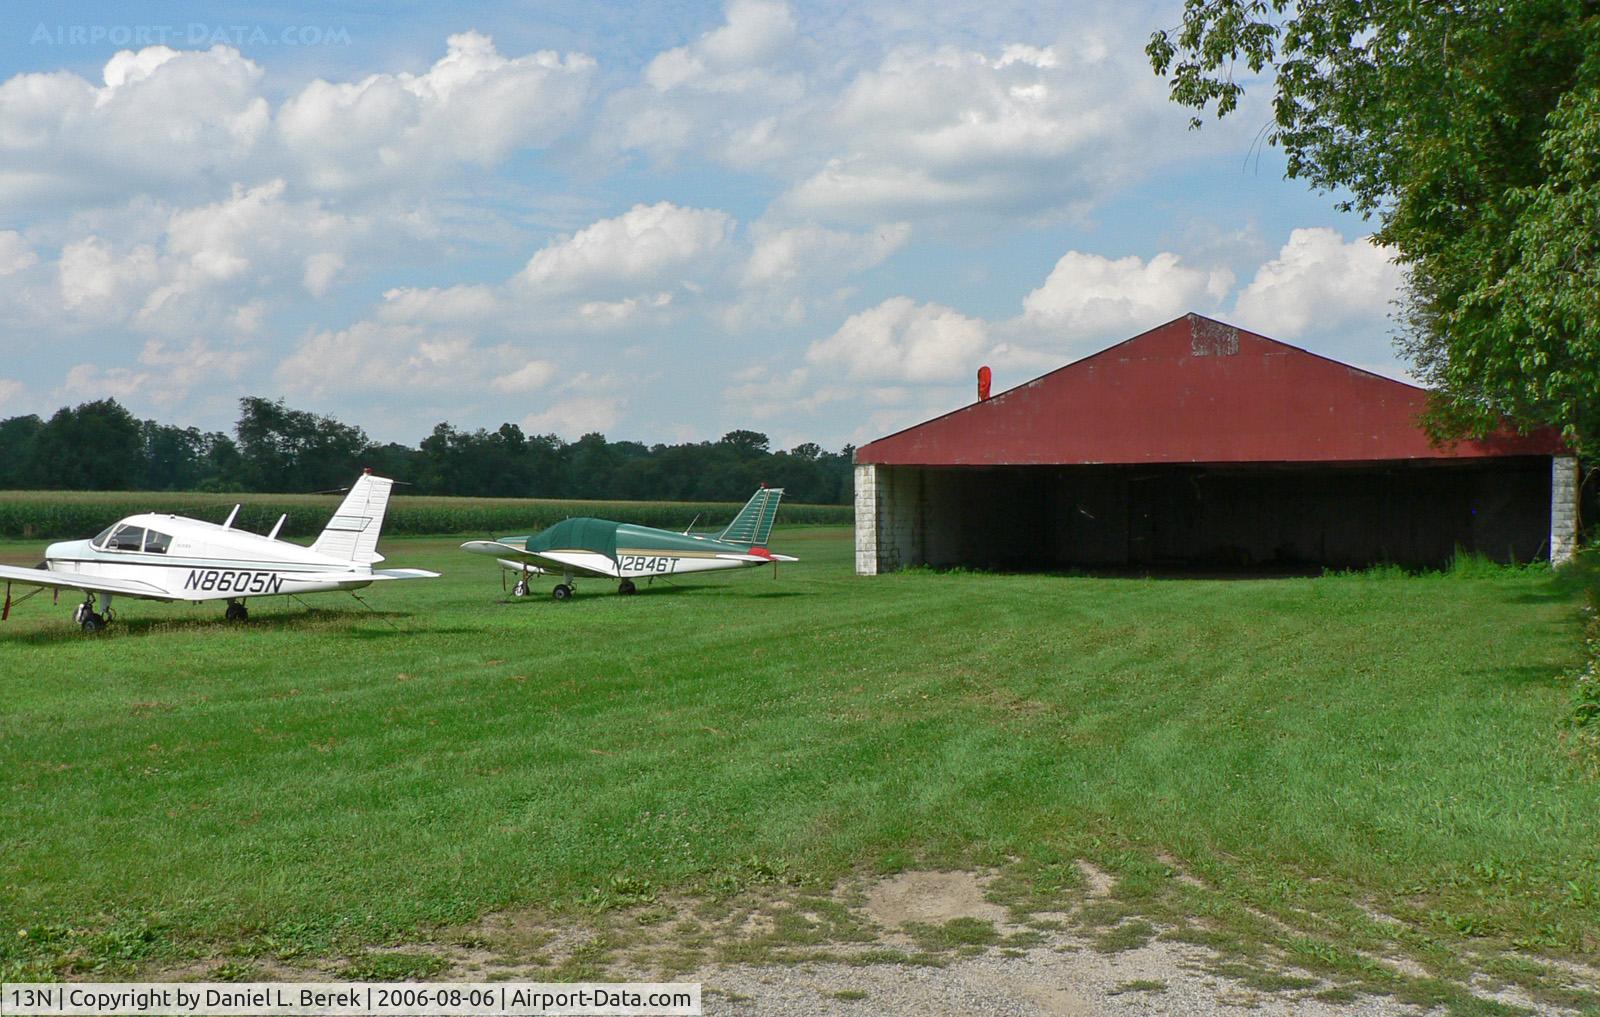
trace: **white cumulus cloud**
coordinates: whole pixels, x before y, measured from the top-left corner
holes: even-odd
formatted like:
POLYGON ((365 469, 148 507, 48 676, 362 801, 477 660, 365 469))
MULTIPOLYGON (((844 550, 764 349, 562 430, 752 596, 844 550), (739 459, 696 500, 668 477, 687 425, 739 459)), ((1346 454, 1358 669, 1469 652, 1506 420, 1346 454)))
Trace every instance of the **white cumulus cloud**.
POLYGON ((143 191, 171 192, 201 184, 212 186, 242 171, 271 124, 269 104, 259 93, 262 68, 227 46, 185 53, 161 46, 115 54, 105 66, 101 86, 68 71, 19 74, 0 85, 0 208, 36 210, 38 203, 90 200, 143 191))
POLYGON ((314 81, 284 103, 276 118, 276 136, 312 186, 333 191, 432 175, 457 163, 492 165, 521 147, 546 145, 572 126, 585 103, 596 63, 588 55, 542 51, 512 59, 499 53, 490 37, 474 31, 449 36, 447 53, 424 74, 375 74, 356 82, 314 81))
POLYGON ((779 123, 790 123, 806 101, 806 77, 795 58, 797 25, 788 5, 770 0, 733 0, 725 7, 725 22, 688 45, 662 51, 644 68, 639 86, 610 95, 591 143, 607 158, 620 151, 640 150, 665 163, 688 151, 705 150, 736 166, 757 166, 791 149, 794 140, 779 123))
POLYGON ((741 91, 765 80, 762 68, 793 37, 797 26, 787 4, 762 0, 733 0, 726 7, 726 22, 718 28, 706 33, 694 45, 664 51, 652 60, 644 72, 645 80, 659 92, 679 88, 692 88, 709 91, 741 91))
POLYGON ((877 306, 849 317, 833 335, 812 345, 805 354, 808 363, 840 366, 854 379, 889 379, 921 382, 953 380, 975 370, 989 340, 985 323, 938 304, 919 304, 904 296, 887 299, 877 306))
POLYGON ((421 390, 463 387, 488 376, 482 355, 467 337, 413 326, 360 321, 347 329, 313 332, 275 370, 275 378, 292 393, 321 399, 351 391, 403 393, 421 390))
POLYGON ((368 219, 330 212, 315 201, 291 202, 285 198, 286 184, 280 179, 253 187, 235 186, 229 198, 208 204, 169 211, 164 218, 152 215, 136 227, 123 226, 121 239, 92 234, 65 243, 56 266, 62 309, 88 323, 119 323, 138 330, 171 334, 191 334, 233 324, 258 327, 267 311, 260 294, 305 296, 292 287, 297 278, 316 296, 328 290, 344 260, 342 252, 373 228, 368 219))
POLYGON ((249 350, 234 345, 216 344, 202 338, 181 343, 160 339, 150 339, 143 344, 135 366, 105 366, 89 362, 70 367, 55 397, 67 401, 90 400, 110 397, 165 408, 174 405, 187 398, 195 387, 203 384, 218 385, 236 382, 255 358, 249 350))
POLYGON ((532 392, 543 387, 555 376, 555 365, 548 360, 531 360, 508 374, 499 374, 490 383, 490 389, 510 395, 519 395, 524 392, 532 392))
POLYGON ((395 322, 464 323, 486 321, 501 313, 504 303, 497 287, 485 284, 461 284, 449 287, 415 288, 396 288, 386 291, 378 313, 384 320, 395 322))
POLYGON ((556 371, 555 364, 545 360, 531 360, 516 369, 498 375, 489 382, 489 386, 492 391, 505 394, 521 394, 534 391, 546 385, 552 378, 556 371))
POLYGON ((791 286, 798 282, 840 277, 875 267, 905 244, 910 234, 909 224, 891 223, 863 233, 853 233, 814 225, 780 228, 759 224, 752 230, 752 248, 741 279, 743 286, 791 286))
POLYGON ((1309 332, 1359 321, 1382 321, 1404 285, 1404 271, 1393 262, 1394 251, 1373 244, 1369 237, 1346 242, 1338 232, 1329 228, 1304 228, 1294 230, 1275 258, 1261 266, 1248 286, 1239 294, 1234 311, 1235 323, 1269 336, 1293 340, 1309 332))
POLYGON ((600 220, 574 234, 555 241, 536 253, 519 275, 516 282, 540 294, 555 294, 584 290, 612 293, 627 287, 657 282, 677 276, 718 250, 727 239, 734 222, 722 211, 679 207, 667 201, 649 205, 638 204, 620 216, 600 220))
POLYGON ((1048 47, 1014 44, 986 52, 958 48, 902 46, 888 53, 876 67, 859 72, 835 102, 793 126, 813 137, 807 148, 824 158, 783 196, 783 207, 810 215, 859 221, 977 213, 1032 217, 1086 205, 1111 186, 1143 171, 1145 140, 1171 112, 1153 75, 1136 75, 1129 62, 1111 59, 1111 42, 1091 31, 1048 47))
POLYGON ((0 276, 10 275, 33 266, 38 260, 36 253, 21 234, 15 231, 0 231, 0 276))
POLYGON ((376 74, 354 81, 312 80, 274 109, 264 93, 262 68, 229 45, 191 52, 159 46, 116 53, 104 66, 99 84, 69 71, 18 74, 0 83, 0 209, 30 212, 146 193, 176 200, 210 197, 232 185, 283 176, 296 188, 337 192, 363 201, 425 185, 461 166, 492 167, 522 148, 547 146, 577 124, 588 102, 596 64, 587 54, 541 51, 514 58, 499 53, 490 37, 470 31, 448 37, 446 54, 425 71, 376 74))
POLYGON ((625 389, 614 376, 583 372, 574 376, 562 387, 560 397, 545 409, 524 417, 519 426, 528 434, 554 433, 570 441, 590 432, 605 432, 613 427, 621 417, 627 402, 623 394, 625 389))
POLYGON ((1192 310, 1206 310, 1220 300, 1232 285, 1232 275, 1225 270, 1206 270, 1185 266, 1178 255, 1163 251, 1146 261, 1134 255, 1115 259, 1071 250, 1060 258, 1045 281, 1023 299, 1024 322, 1068 341, 1096 338, 1126 337, 1192 310))
POLYGON ((28 389, 22 382, 12 379, 0 378, 0 419, 11 416, 19 415, 23 412, 22 405, 28 389))
POLYGON ((90 236, 67 244, 63 249, 58 264, 59 283, 61 299, 66 309, 106 319, 121 318, 140 303, 159 276, 156 253, 152 246, 141 244, 124 251, 116 251, 111 244, 97 236, 90 236))

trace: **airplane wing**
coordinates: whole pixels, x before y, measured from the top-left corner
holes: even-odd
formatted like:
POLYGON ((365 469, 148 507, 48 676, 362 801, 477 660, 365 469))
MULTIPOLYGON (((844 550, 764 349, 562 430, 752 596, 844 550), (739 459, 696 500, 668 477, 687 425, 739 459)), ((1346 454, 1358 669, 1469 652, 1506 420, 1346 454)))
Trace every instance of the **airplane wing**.
MULTIPOLYGON (((193 591, 171 591, 141 581, 90 576, 74 573, 0 565, 0 582, 47 588, 71 589, 169 602, 177 599, 199 601, 232 598, 241 594, 228 592, 204 593, 193 591)), ((359 587, 378 581, 436 578, 440 573, 417 569, 374 570, 370 573, 339 572, 295 574, 294 581, 320 583, 343 587, 359 587)))
MULTIPOLYGON (((461 549, 474 553, 488 555, 505 561, 520 562, 541 570, 554 573, 569 573, 574 576, 601 578, 616 578, 616 573, 595 570, 576 561, 577 555, 558 551, 548 552, 530 552, 518 547, 498 541, 470 541, 461 545, 461 549)), ((587 557, 594 557, 590 552, 578 552, 587 557)))
POLYGON ((476 540, 466 542, 460 545, 461 549, 472 553, 488 555, 494 557, 516 558, 526 555, 525 550, 499 541, 487 540, 476 540))
POLYGON ((156 600, 169 601, 173 599, 167 591, 155 585, 131 580, 112 579, 67 572, 58 572, 36 568, 26 568, 0 565, 0 582, 48 588, 71 589, 156 600))

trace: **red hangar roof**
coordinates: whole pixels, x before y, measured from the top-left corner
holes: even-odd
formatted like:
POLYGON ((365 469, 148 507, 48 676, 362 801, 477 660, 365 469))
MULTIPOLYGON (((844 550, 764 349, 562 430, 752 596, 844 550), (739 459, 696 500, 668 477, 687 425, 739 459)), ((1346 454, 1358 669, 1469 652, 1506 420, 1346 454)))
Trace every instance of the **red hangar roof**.
POLYGON ((1417 420, 1428 398, 1427 391, 1192 313, 1002 393, 870 443, 857 450, 855 460, 860 464, 951 466, 1273 462, 1293 463, 1468 459, 1502 456, 1559 454, 1563 448, 1554 433, 1498 434, 1445 447, 1432 446, 1417 420))

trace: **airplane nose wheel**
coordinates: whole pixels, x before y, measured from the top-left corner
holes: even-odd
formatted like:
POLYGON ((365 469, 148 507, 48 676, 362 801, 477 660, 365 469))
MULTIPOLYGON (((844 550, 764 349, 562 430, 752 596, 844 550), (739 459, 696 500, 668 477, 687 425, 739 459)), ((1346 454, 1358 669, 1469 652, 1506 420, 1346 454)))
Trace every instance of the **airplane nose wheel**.
POLYGON ((619 583, 618 592, 621 595, 631 595, 636 593, 637 587, 631 580, 624 579, 619 583))
POLYGON ((90 600, 82 603, 74 610, 73 618, 85 634, 94 634, 104 629, 107 621, 106 617, 96 612, 94 602, 90 600))
POLYGON ((564 583, 553 588, 552 595, 556 601, 565 601, 571 598, 574 592, 572 587, 564 583))
POLYGON ((529 588, 526 580, 520 580, 512 587, 512 596, 519 598, 525 597, 529 592, 529 588))
POLYGON ((225 612, 225 619, 230 622, 242 623, 248 621, 248 611, 244 604, 238 602, 230 601, 225 612))

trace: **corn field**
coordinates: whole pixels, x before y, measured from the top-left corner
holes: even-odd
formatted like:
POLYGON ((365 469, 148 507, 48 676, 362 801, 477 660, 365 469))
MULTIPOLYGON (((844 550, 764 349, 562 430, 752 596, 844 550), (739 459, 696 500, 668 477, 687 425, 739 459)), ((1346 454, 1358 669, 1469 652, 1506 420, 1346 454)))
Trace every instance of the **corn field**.
MULTIPOLYGON (((256 532, 268 532, 282 514, 289 516, 280 534, 285 537, 312 537, 322 529, 341 501, 342 495, 292 495, 173 492, 90 492, 0 491, 0 538, 60 539, 92 536, 121 517, 146 512, 170 513, 221 523, 236 504, 241 506, 234 526, 256 532)), ((651 502, 468 498, 433 496, 395 496, 390 503, 383 530, 387 534, 500 536, 531 533, 571 516, 591 516, 678 530, 693 524, 697 531, 717 530, 730 521, 743 503, 725 502, 651 502)), ((785 524, 848 524, 854 519, 852 506, 782 504, 778 519, 785 524)))

